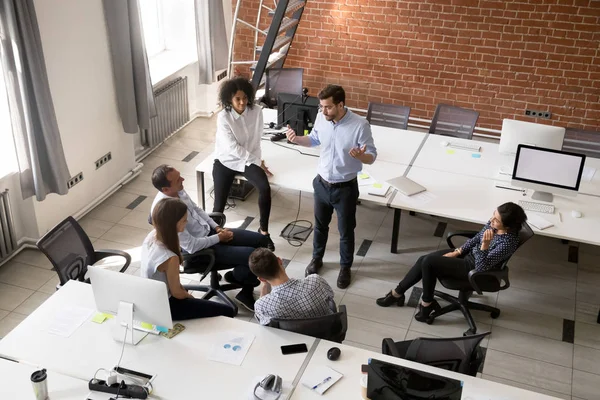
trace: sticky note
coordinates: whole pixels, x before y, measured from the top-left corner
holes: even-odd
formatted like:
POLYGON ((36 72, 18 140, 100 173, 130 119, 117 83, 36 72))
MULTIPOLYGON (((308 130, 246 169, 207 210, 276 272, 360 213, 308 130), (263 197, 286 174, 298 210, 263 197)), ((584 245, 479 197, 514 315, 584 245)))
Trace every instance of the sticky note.
POLYGON ((382 184, 380 183, 374 183, 373 186, 375 188, 382 188, 382 184))
POLYGON ((472 153, 471 157, 472 156, 474 158, 481 158, 481 154, 477 153, 472 153))
POLYGON ((363 173, 364 174, 359 174, 359 179, 368 179, 369 177, 368 175, 363 173))
POLYGON ((448 154, 454 154, 455 152, 455 150, 451 149, 447 149, 446 152, 448 154))
POLYGON ((141 324, 140 324, 142 328, 147 329, 153 329, 153 325, 145 322, 141 322, 141 324))
POLYGON ((92 319, 93 322, 100 324, 104 322, 107 318, 107 316, 103 313, 96 313, 92 319))
POLYGON ((167 333, 169 330, 168 328, 160 326, 157 325, 156 328, 159 332, 167 333))

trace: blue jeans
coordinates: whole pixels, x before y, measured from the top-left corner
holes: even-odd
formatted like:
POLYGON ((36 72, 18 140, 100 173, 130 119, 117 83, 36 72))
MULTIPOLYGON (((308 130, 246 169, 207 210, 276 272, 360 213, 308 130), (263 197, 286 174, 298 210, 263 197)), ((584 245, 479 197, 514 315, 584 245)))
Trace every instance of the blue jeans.
POLYGON ((356 208, 359 193, 358 184, 356 179, 339 185, 329 185, 321 179, 319 175, 313 180, 314 196, 314 210, 315 224, 313 242, 313 258, 318 259, 322 259, 324 255, 328 237, 329 225, 331 221, 334 209, 337 213, 338 223, 338 229, 340 236, 340 266, 343 268, 351 268, 353 261, 353 257, 355 246, 356 208))
MULTIPOLYGON (((252 288, 258 284, 259 282, 255 275, 249 270, 249 256, 256 248, 263 247, 267 247, 268 239, 263 235, 257 232, 239 229, 230 229, 233 233, 233 239, 225 243, 221 242, 211 247, 215 254, 215 266, 217 270, 229 269, 233 268, 233 275, 236 280, 246 286, 252 288)), ((195 257, 192 255, 187 262, 192 267, 197 263, 200 269, 207 263, 203 256, 195 257)), ((209 235, 217 234, 211 228, 209 235)))

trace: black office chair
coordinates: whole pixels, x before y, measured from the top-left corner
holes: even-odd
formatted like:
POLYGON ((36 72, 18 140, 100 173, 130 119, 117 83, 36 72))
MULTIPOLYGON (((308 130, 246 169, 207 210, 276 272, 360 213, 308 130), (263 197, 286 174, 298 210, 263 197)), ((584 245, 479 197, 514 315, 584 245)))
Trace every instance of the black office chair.
POLYGON ((332 341, 342 343, 345 338, 348 326, 347 321, 347 313, 345 305, 340 305, 337 309, 337 313, 319 317, 299 319, 272 319, 268 326, 288 331, 299 333, 318 338, 332 341))
POLYGON ((472 139, 474 129, 479 116, 477 111, 462 108, 445 104, 438 104, 429 130, 429 133, 467 139, 472 139))
POLYGON ((408 125, 410 110, 411 107, 371 102, 369 102, 367 114, 366 118, 370 124, 375 125, 394 128, 402 129, 406 130, 408 125))
POLYGON ((476 376, 484 358, 480 345, 481 340, 491 332, 487 332, 480 334, 455 338, 419 338, 412 340, 398 342, 394 342, 391 338, 385 338, 382 342, 382 353, 396 357, 468 375, 476 376))
MULTIPOLYGON (((501 314, 499 309, 488 305, 469 301, 469 299, 474 291, 481 295, 485 292, 496 292, 507 289, 510 286, 509 277, 508 259, 504 261, 500 269, 478 272, 475 270, 471 270, 468 275, 468 280, 463 280, 452 278, 440 278, 439 281, 445 288, 452 290, 458 290, 459 294, 458 298, 436 290, 434 295, 450 303, 439 311, 432 314, 426 322, 431 324, 435 318, 450 312, 457 310, 461 310, 469 325, 469 329, 463 335, 470 335, 475 334, 477 330, 475 322, 469 310, 471 309, 490 312, 491 318, 496 319, 501 314)), ((519 248, 534 235, 532 230, 527 223, 524 223, 519 234, 519 248)), ((451 248, 456 248, 452 242, 452 238, 458 236, 469 238, 473 237, 478 233, 473 231, 467 232, 463 232, 449 233, 447 239, 448 246, 451 248)))
POLYGON ((565 136, 563 141, 562 150, 572 152, 584 154, 589 157, 596 158, 600 158, 600 132, 588 131, 571 128, 567 128, 565 132, 565 136))
POLYGON ((102 259, 113 256, 120 256, 125 259, 125 263, 119 272, 123 272, 127 269, 131 262, 131 257, 128 253, 118 250, 95 250, 89 238, 83 229, 73 217, 69 216, 53 228, 41 238, 37 241, 36 245, 46 256, 52 264, 59 277, 60 282, 56 288, 57 290, 70 280, 77 280, 83 282, 89 283, 89 279, 85 278, 88 266, 92 265, 102 259))
MULTIPOLYGON (((243 286, 234 283, 220 284, 221 276, 218 271, 219 267, 216 263, 216 258, 213 249, 203 249, 193 254, 189 254, 182 250, 183 264, 180 269, 180 273, 187 274, 201 274, 199 281, 202 282, 210 273, 210 285, 183 285, 184 289, 190 291, 194 291, 205 292, 203 299, 208 300, 215 296, 234 309, 234 317, 238 312, 238 307, 224 292, 230 290, 239 289, 243 286)), ((209 213, 209 216, 220 226, 224 226, 226 222, 226 216, 222 213, 209 213)), ((150 214, 147 221, 152 225, 152 218, 150 214)))

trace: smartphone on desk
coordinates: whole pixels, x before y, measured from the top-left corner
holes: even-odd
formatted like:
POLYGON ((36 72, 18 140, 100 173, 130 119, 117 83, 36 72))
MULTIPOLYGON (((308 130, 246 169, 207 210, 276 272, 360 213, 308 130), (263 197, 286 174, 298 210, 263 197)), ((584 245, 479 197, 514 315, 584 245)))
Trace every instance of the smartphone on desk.
POLYGON ((281 348, 282 354, 285 355, 308 352, 308 349, 305 343, 288 345, 281 346, 281 348))

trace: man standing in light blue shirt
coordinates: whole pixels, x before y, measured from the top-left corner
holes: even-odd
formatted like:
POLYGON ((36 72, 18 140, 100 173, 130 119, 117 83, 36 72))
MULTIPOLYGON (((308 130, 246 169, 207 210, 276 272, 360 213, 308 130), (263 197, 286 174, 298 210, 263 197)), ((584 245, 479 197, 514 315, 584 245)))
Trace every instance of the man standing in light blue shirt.
POLYGON ((359 195, 357 175, 362 169, 364 164, 373 164, 377 155, 368 121, 345 108, 345 91, 341 86, 329 85, 318 94, 321 112, 317 116, 313 129, 308 136, 297 136, 291 128, 286 133, 289 141, 307 147, 322 145, 321 149, 318 174, 313 181, 315 224, 313 242, 313 257, 305 272, 306 275, 317 273, 323 264, 322 260, 327 242, 329 228, 334 208, 337 214, 340 237, 340 271, 337 282, 339 288, 344 289, 349 286, 351 278, 350 269, 352 265, 355 246, 356 206, 359 195))

